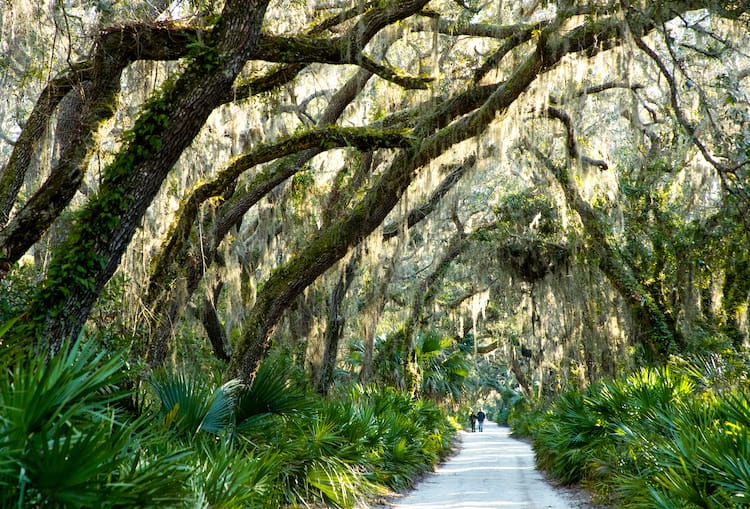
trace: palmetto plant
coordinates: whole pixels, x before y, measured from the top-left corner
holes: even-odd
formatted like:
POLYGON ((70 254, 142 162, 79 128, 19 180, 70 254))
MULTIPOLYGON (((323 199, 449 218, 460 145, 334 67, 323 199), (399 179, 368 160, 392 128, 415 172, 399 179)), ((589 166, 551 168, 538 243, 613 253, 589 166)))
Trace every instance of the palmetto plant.
POLYGON ((675 508, 689 506, 716 508, 742 508, 750 506, 750 423, 747 419, 749 406, 747 393, 741 392, 719 397, 703 397, 680 414, 672 416, 676 430, 673 437, 660 443, 655 452, 659 463, 659 468, 648 482, 648 492, 639 507, 675 508))
POLYGON ((576 482, 584 479, 607 477, 616 472, 646 469, 654 465, 653 444, 672 432, 672 425, 662 417, 677 412, 692 393, 694 386, 685 376, 676 374, 669 369, 644 368, 626 377, 606 383, 591 386, 584 392, 572 389, 562 394, 540 424, 535 446, 539 464, 550 471, 564 482, 576 482))
POLYGON ((420 334, 417 338, 415 348, 415 354, 420 383, 419 388, 421 395, 434 401, 439 401, 450 398, 457 400, 460 396, 469 373, 470 365, 464 352, 457 348, 451 338, 443 337, 436 332, 431 331, 420 334))
POLYGON ((219 434, 227 430, 233 422, 234 402, 242 387, 239 381, 231 381, 214 390, 204 382, 180 372, 168 372, 164 371, 154 376, 151 383, 154 394, 160 403, 157 414, 165 426, 174 431, 182 437, 191 438, 200 432, 219 434))
POLYGON ((242 388, 237 394, 234 416, 238 431, 251 430, 255 427, 262 426, 299 414, 308 414, 313 408, 313 400, 311 394, 303 387, 293 381, 289 375, 293 370, 289 361, 279 356, 273 356, 261 364, 251 386, 242 388))
POLYGON ((618 380, 592 387, 583 393, 571 391, 562 396, 550 410, 537 428, 535 447, 538 463, 566 482, 584 481, 615 500, 618 507, 675 509, 680 508, 738 508, 750 506, 750 397, 745 389, 737 388, 730 392, 724 382, 717 391, 714 385, 702 384, 704 391, 696 391, 695 380, 703 380, 700 368, 681 365, 679 369, 644 369, 618 380))
POLYGON ((284 462, 278 453, 272 452, 257 454, 238 445, 222 441, 199 439, 195 444, 192 467, 194 472, 190 479, 192 490, 191 505, 197 507, 206 507, 226 509, 281 506, 279 492, 276 481, 284 462))
POLYGON ((588 475, 592 467, 590 460, 598 454, 598 448, 604 444, 608 435, 605 421, 600 420, 588 405, 584 394, 574 388, 560 396, 552 410, 545 415, 538 425, 538 432, 534 444, 537 462, 541 468, 549 470, 553 475, 564 483, 577 482, 588 475))
POLYGON ((132 419, 118 411, 113 403, 127 395, 117 390, 124 364, 119 358, 107 358, 90 347, 73 344, 47 360, 41 355, 27 354, 23 360, 15 359, 10 365, 6 384, 0 384, 0 471, 0 507, 20 507, 46 505, 69 507, 130 507, 147 502, 153 506, 170 505, 183 498, 186 475, 181 453, 172 451, 164 454, 149 452, 151 445, 157 442, 142 420, 132 419))
POLYGON ((367 415, 374 415, 374 421, 370 421, 369 428, 373 433, 369 441, 370 455, 373 459, 375 478, 389 487, 399 489, 411 484, 417 473, 429 470, 446 454, 456 431, 434 403, 426 400, 414 400, 406 393, 390 389, 377 388, 373 386, 358 386, 350 392, 351 399, 363 408, 368 408, 367 415))
POLYGON ((362 465, 367 463, 366 457, 361 460, 356 455, 357 446, 349 443, 339 432, 339 424, 334 420, 327 419, 316 412, 305 418, 294 418, 288 424, 284 434, 268 445, 270 450, 278 452, 283 460, 283 466, 279 472, 278 483, 284 504, 294 507, 311 503, 316 506, 329 507, 353 507, 370 495, 382 491, 381 487, 374 483, 362 465))
POLYGON ((263 364, 250 387, 232 381, 217 388, 175 371, 160 373, 152 378, 151 403, 139 418, 125 412, 119 400, 131 396, 117 387, 125 386, 123 361, 96 351, 94 347, 74 344, 51 358, 2 350, 0 361, 7 367, 7 384, 0 385, 0 507, 134 507, 181 506, 218 508, 319 506, 352 508, 368 496, 385 492, 383 486, 406 486, 417 473, 431 468, 448 447, 452 431, 435 405, 394 390, 358 387, 326 400, 290 379, 291 370, 283 360, 273 359, 263 364))

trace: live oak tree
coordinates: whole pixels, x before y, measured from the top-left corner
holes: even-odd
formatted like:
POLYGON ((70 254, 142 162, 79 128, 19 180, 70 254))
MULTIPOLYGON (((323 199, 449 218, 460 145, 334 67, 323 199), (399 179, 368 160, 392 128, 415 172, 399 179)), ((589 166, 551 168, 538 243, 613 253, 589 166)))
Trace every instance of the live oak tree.
MULTIPOLYGON (((263 233, 267 240, 241 254, 243 272, 262 274, 258 289, 246 302, 241 332, 228 350, 227 376, 250 379, 271 347, 275 330, 293 305, 343 261, 341 277, 333 277, 326 359, 321 370, 321 391, 331 382, 331 363, 338 351, 336 309, 358 263, 348 258, 358 246, 404 242, 418 217, 406 212, 417 204, 452 200, 463 204, 442 229, 457 232, 411 300, 404 350, 408 353, 416 328, 426 328, 425 302, 471 242, 482 241, 497 219, 488 208, 470 222, 472 202, 438 190, 450 171, 469 157, 479 159, 471 173, 487 185, 496 178, 490 166, 512 165, 513 155, 534 159, 515 166, 533 172, 549 171, 567 202, 613 287, 644 322, 636 340, 661 355, 684 346, 663 290, 652 283, 653 269, 621 248, 606 210, 579 193, 574 177, 592 166, 605 173, 636 159, 606 162, 586 153, 590 146, 577 140, 575 123, 607 125, 606 118, 586 119, 586 98, 628 113, 632 144, 647 146, 647 164, 653 165, 669 150, 693 154, 711 167, 734 210, 746 210, 747 186, 746 56, 740 49, 747 36, 747 5, 742 2, 675 1, 671 2, 429 2, 425 0, 327 3, 230 1, 196 11, 188 1, 156 15, 130 2, 132 16, 96 26, 90 50, 71 37, 70 57, 50 60, 55 63, 8 149, 0 178, 0 271, 9 272, 69 210, 73 215, 62 242, 54 246, 40 288, 4 342, 29 340, 52 352, 81 331, 106 283, 114 276, 150 208, 163 199, 170 180, 196 180, 177 195, 178 206, 150 264, 142 299, 150 332, 144 354, 153 367, 166 361, 175 329, 201 284, 223 289, 223 282, 208 284, 228 262, 226 246, 263 233), (248 138, 232 159, 206 158, 213 164, 199 179, 185 161, 188 151, 201 151, 198 140, 222 138, 209 117, 243 110, 267 108, 267 124, 244 126, 248 138), (127 72, 141 62, 166 63, 160 85, 145 100, 118 140, 102 140, 114 118, 131 115, 133 105, 117 105, 127 72), (21 192, 64 105, 74 97, 79 103, 66 126, 66 145, 32 192, 21 192), (311 201, 316 171, 326 156, 344 161, 325 184, 319 217, 307 224, 289 212, 300 195, 311 201), (271 256, 268 239, 296 229, 300 234, 271 256), (718 112, 713 107, 722 102, 710 79, 726 76, 720 88, 735 102, 718 112), (278 129, 272 117, 286 116, 293 112, 292 129, 278 129), (601 69, 606 54, 621 61, 601 69), (537 126, 537 134, 523 138, 527 125, 537 126), (445 170, 435 180, 424 177, 436 168, 445 170), (261 206, 286 212, 264 216, 261 206), (97 180, 90 177, 94 165, 100 168, 97 180), (83 185, 94 187, 81 199, 83 185), (708 61, 711 72, 697 72, 708 61), (698 43, 684 33, 701 35, 698 43), (492 131, 505 123, 513 129, 492 131), (678 141, 665 148, 669 136, 678 141)), ((735 312, 747 301, 747 288, 739 284, 748 267, 746 255, 727 272, 735 312)), ((368 304, 383 310, 384 289, 368 304)), ((204 307, 214 312, 219 292, 204 307)), ((435 206, 424 207, 422 217, 432 214, 435 206)))

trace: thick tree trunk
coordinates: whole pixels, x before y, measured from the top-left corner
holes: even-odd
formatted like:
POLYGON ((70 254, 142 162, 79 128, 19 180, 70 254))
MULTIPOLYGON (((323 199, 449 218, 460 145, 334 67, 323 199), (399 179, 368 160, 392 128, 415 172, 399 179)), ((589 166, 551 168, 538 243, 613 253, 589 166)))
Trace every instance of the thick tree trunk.
MULTIPOLYGON (((0 174, 0 229, 7 224, 12 208, 15 203, 34 154, 49 126, 50 118, 60 102, 73 88, 76 80, 73 76, 51 81, 41 93, 36 106, 27 120, 24 128, 16 142, 7 163, 0 174)), ((5 250, 1 247, 0 254, 5 250)))
POLYGON ((126 146, 106 169, 101 188, 81 212, 65 244, 56 252, 43 288, 31 306, 30 315, 36 329, 33 334, 54 353, 65 339, 77 337, 97 297, 118 266, 122 255, 167 174, 186 147, 190 145, 210 113, 229 93, 236 77, 255 49, 268 0, 245 1, 229 0, 226 4, 221 19, 204 50, 195 55, 179 78, 151 100, 133 128, 133 134, 126 146))
MULTIPOLYGON (((104 58, 100 65, 96 81, 82 84, 69 93, 84 95, 84 86, 87 100, 82 102, 83 110, 74 125, 67 147, 62 151, 58 162, 45 182, 21 209, 0 232, 0 250, 11 263, 17 262, 44 233, 67 206, 81 185, 91 156, 94 143, 94 136, 100 124, 114 115, 116 99, 120 89, 120 75, 127 62, 117 58, 104 58)), ((11 198, 16 197, 25 173, 19 166, 22 161, 27 162, 27 154, 23 153, 11 161, 8 171, 17 171, 20 177, 4 195, 6 204, 12 204, 11 198)))
POLYGON ((82 182, 92 153, 95 135, 100 125, 115 114, 122 72, 127 65, 138 59, 169 59, 181 56, 189 39, 184 33, 144 24, 132 24, 106 30, 97 38, 92 57, 88 60, 74 64, 68 74, 50 82, 40 96, 0 176, 0 258, 11 264, 17 261, 46 231, 68 205, 82 182), (69 128, 67 147, 61 153, 47 180, 9 222, 10 213, 35 152, 60 101, 68 94, 80 94, 82 101, 80 113, 69 128))

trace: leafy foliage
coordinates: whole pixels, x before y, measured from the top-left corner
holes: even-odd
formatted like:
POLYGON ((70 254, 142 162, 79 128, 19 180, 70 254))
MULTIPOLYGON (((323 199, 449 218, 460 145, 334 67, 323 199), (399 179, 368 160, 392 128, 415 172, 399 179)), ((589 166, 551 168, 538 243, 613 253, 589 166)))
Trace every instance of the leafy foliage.
POLYGON ((240 384, 235 381, 231 381, 212 391, 201 381, 187 376, 183 373, 165 373, 153 377, 152 384, 154 392, 160 403, 158 415, 166 427, 173 429, 181 436, 192 437, 200 431, 216 434, 226 430, 231 422, 233 414, 235 393, 239 390, 240 384))
POLYGON ((184 483, 187 477, 179 449, 165 453, 157 447, 156 435, 150 433, 143 419, 130 419, 116 408, 116 403, 128 395, 117 388, 122 379, 122 360, 116 357, 108 359, 90 347, 74 344, 49 359, 36 355, 27 355, 23 361, 16 361, 9 367, 8 384, 0 385, 0 437, 0 505, 24 507, 46 504, 74 507, 130 507, 147 502, 152 506, 173 505, 185 496, 184 483))
POLYGON ((430 469, 445 455, 455 431, 435 404, 414 399, 398 391, 357 386, 333 399, 324 399, 294 381, 287 362, 280 357, 265 363, 250 387, 231 381, 215 389, 179 371, 162 372, 152 378, 150 403, 139 418, 122 410, 121 401, 131 396, 122 389, 127 372, 121 357, 110 357, 78 342, 49 359, 37 355, 15 356, 5 349, 1 361, 10 366, 7 385, 0 386, 0 506, 31 507, 46 505, 65 507, 113 507, 194 505, 226 508, 304 506, 353 507, 373 495, 386 493, 386 489, 408 486, 419 472, 430 469))
POLYGON ((539 466, 548 470, 564 483, 583 482, 596 489, 599 494, 622 507, 645 508, 710 507, 735 508, 746 507, 750 494, 749 457, 750 401, 746 387, 736 384, 730 391, 724 387, 719 391, 696 384, 707 377, 695 366, 688 367, 681 361, 673 367, 643 369, 629 376, 591 387, 585 391, 571 390, 562 395, 534 425, 534 446, 539 466))
POLYGON ((417 339, 415 349, 416 364, 420 374, 420 394, 424 397, 437 401, 451 399, 455 401, 459 399, 463 391, 464 384, 469 374, 470 365, 465 353, 456 346, 451 338, 442 336, 435 331, 431 331, 420 334, 417 339))

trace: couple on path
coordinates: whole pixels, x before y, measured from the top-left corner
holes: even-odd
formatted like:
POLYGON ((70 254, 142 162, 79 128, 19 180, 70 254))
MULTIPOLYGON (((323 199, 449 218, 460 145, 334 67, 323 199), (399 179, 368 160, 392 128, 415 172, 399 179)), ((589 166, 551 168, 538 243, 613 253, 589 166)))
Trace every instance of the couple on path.
POLYGON ((470 415, 471 431, 475 433, 477 424, 478 422, 479 432, 483 432, 483 425, 486 415, 482 409, 476 414, 472 410, 470 415))

